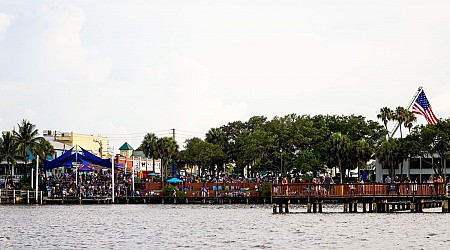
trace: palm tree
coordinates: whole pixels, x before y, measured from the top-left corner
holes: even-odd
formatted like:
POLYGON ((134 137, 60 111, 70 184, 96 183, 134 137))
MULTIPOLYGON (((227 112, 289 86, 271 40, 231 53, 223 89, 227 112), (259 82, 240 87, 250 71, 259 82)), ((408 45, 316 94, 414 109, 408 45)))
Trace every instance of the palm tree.
POLYGON ((414 113, 408 110, 408 111, 405 122, 404 123, 404 127, 407 128, 408 128, 408 132, 410 133, 413 126, 413 122, 414 124, 417 120, 417 118, 414 114, 414 113))
POLYGON ((173 138, 167 137, 161 137, 163 138, 159 138, 156 145, 157 145, 157 150, 158 154, 161 159, 161 163, 162 179, 164 182, 164 179, 167 175, 167 169, 169 161, 173 158, 178 151, 178 146, 176 142, 173 138))
MULTIPOLYGON (((388 122, 392 120, 394 116, 394 112, 389 108, 388 107, 384 107, 380 109, 380 113, 377 116, 378 119, 382 120, 383 123, 386 129, 387 130, 388 130, 387 126, 388 122)), ((388 135, 389 137, 389 134, 388 135)))
POLYGON ((20 158, 19 157, 19 152, 17 146, 16 140, 12 133, 8 131, 7 133, 2 134, 2 142, 0 146, 0 161, 6 160, 8 166, 11 170, 11 175, 14 175, 14 167, 17 163, 16 159, 20 158))
POLYGON ((155 159, 158 155, 157 148, 157 143, 158 139, 156 135, 152 133, 147 133, 144 138, 141 144, 141 145, 143 152, 146 156, 147 157, 151 156, 152 158, 153 168, 153 172, 155 172, 155 159))
POLYGON ((369 144, 363 139, 361 139, 355 142, 355 148, 357 160, 356 161, 357 166, 358 170, 358 181, 360 177, 360 166, 365 165, 370 158, 372 154, 372 150, 373 151, 369 144))
POLYGON ((399 106, 400 107, 397 107, 395 111, 393 119, 397 121, 399 125, 401 139, 402 137, 403 139, 402 134, 402 126, 407 120, 409 116, 408 110, 403 107, 399 106))
POLYGON ((21 157, 27 165, 29 157, 29 154, 37 155, 39 153, 41 146, 41 142, 46 139, 40 137, 35 125, 24 119, 21 124, 18 124, 19 129, 16 131, 14 130, 13 132, 17 142, 17 149, 21 157))
POLYGON ((334 157, 335 158, 339 168, 340 172, 340 183, 344 182, 343 181, 343 176, 344 170, 342 164, 343 162, 347 161, 350 147, 350 140, 347 135, 343 135, 339 132, 334 134, 333 134, 331 138, 331 151, 332 157, 334 157))

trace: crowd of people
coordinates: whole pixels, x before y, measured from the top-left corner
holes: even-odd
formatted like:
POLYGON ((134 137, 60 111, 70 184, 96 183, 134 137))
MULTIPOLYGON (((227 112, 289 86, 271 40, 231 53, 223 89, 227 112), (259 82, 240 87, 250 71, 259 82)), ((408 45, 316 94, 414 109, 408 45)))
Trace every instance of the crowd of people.
MULTIPOLYGON (((101 173, 92 171, 94 172, 89 172, 79 173, 77 177, 74 173, 59 173, 54 175, 42 176, 41 178, 42 188, 47 192, 47 196, 55 198, 70 197, 90 198, 99 197, 111 196, 112 192, 112 186, 110 173, 108 172, 101 173)), ((126 194, 127 192, 131 192, 131 179, 123 174, 118 174, 115 183, 115 195, 126 194)))

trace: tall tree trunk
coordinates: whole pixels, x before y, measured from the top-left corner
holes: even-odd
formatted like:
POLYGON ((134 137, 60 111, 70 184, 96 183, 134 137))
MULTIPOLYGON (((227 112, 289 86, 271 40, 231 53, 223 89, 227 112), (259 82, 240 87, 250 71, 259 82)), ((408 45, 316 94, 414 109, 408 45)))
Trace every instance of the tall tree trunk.
POLYGON ((343 171, 342 166, 340 158, 338 161, 340 173, 340 182, 342 185, 343 181, 343 171))

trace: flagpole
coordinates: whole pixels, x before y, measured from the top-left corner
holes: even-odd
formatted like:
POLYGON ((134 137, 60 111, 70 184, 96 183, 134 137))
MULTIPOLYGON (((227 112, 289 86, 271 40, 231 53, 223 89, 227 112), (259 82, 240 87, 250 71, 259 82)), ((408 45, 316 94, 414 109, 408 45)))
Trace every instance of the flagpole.
POLYGON ((36 158, 36 172, 35 174, 36 178, 35 187, 35 191, 36 205, 38 202, 38 168, 39 160, 39 156, 37 153, 36 158))
MULTIPOLYGON (((410 110, 410 109, 414 103, 418 96, 422 91, 423 87, 421 86, 419 86, 419 87, 411 100, 408 105, 406 109, 409 110, 410 110)), ((394 135, 400 126, 400 123, 397 122, 397 123, 390 133, 391 137, 394 135)))
POLYGON ((114 145, 113 147, 112 156, 111 156, 112 172, 112 178, 111 176, 112 182, 112 203, 114 203, 115 199, 115 195, 114 180, 114 145))

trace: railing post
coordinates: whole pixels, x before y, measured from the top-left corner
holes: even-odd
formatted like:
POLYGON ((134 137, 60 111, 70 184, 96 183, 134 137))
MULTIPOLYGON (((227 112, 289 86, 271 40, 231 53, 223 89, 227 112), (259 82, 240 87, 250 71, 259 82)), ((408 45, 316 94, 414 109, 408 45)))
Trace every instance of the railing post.
POLYGON ((16 190, 13 190, 13 204, 17 203, 16 202, 16 190))

